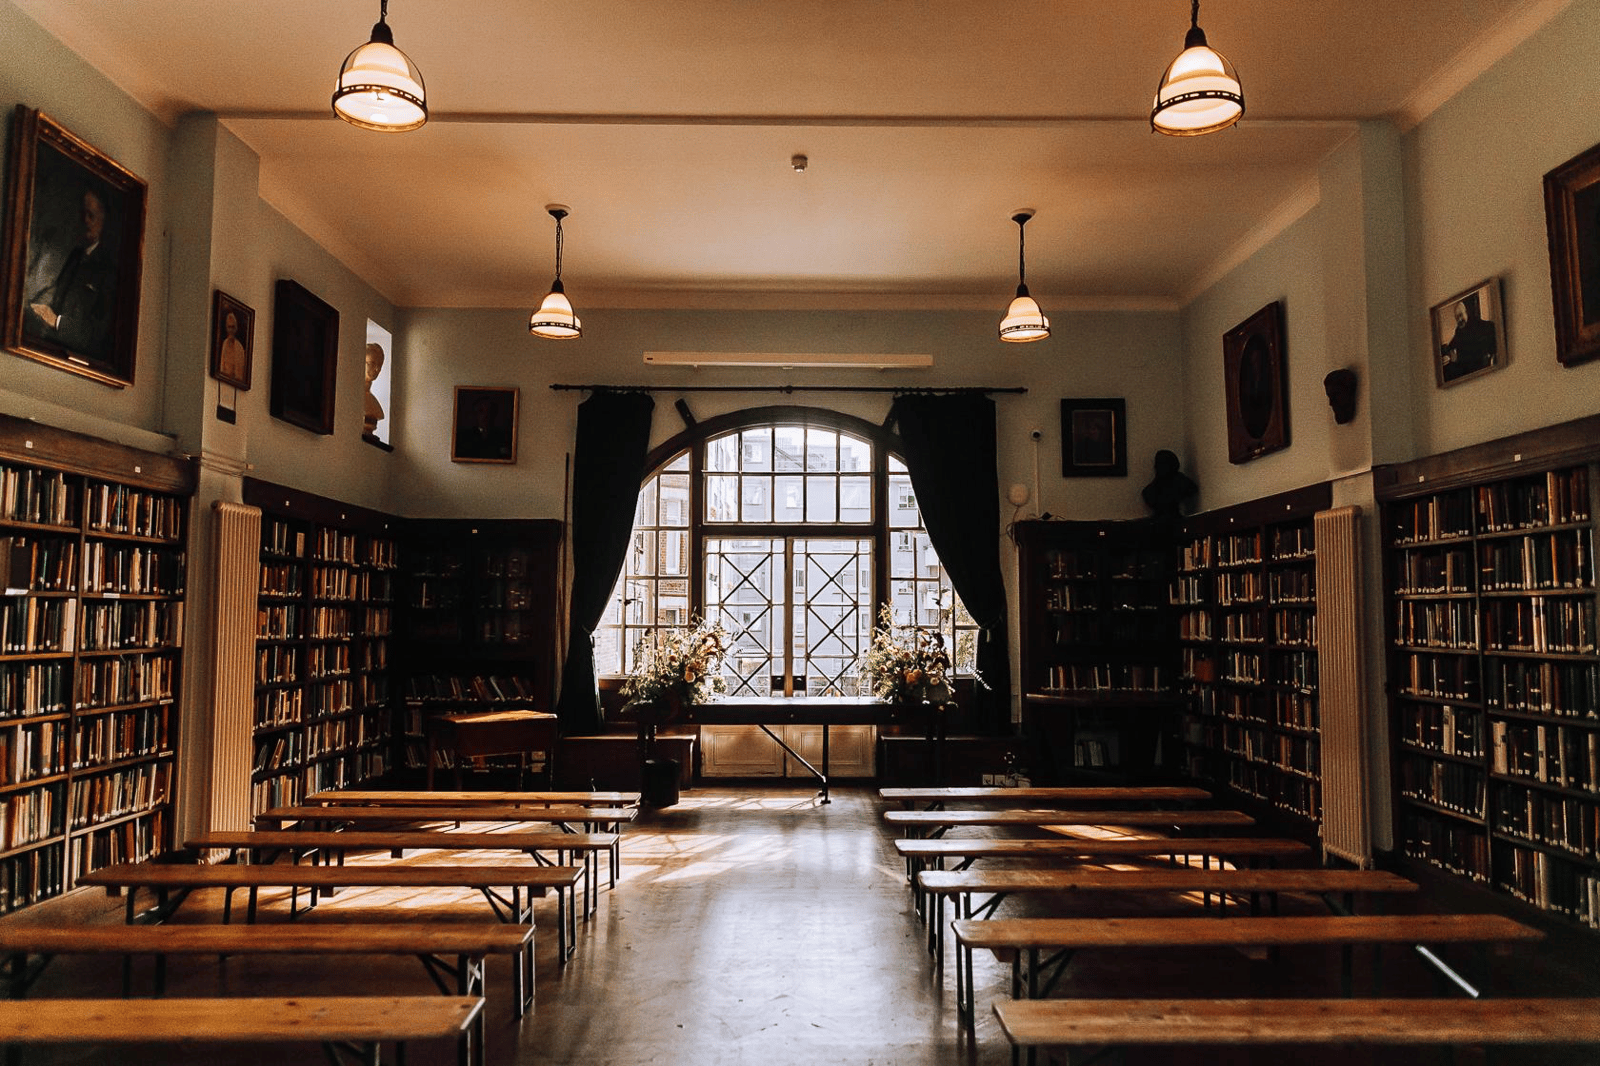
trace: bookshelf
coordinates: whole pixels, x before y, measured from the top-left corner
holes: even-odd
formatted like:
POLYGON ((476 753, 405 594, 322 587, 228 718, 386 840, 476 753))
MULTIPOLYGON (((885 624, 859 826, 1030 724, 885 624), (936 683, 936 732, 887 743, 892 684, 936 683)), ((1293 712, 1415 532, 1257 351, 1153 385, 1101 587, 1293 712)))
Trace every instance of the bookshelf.
MULTIPOLYGON (((555 702, 557 598, 562 523, 555 520, 469 520, 425 519, 406 524, 401 587, 405 647, 404 696, 400 764, 410 770, 424 769, 428 718, 438 714, 507 709, 551 710, 555 702)), ((451 769, 447 752, 440 752, 438 769, 451 769)))
POLYGON ((351 786, 384 775, 391 764, 394 709, 390 662, 399 558, 397 518, 291 489, 246 479, 245 501, 263 509, 260 588, 258 592, 252 810, 295 803, 314 790, 351 786))
POLYGON ((1321 814, 1320 736, 1317 691, 1315 554, 1313 515, 1331 503, 1331 486, 1323 483, 1184 519, 1177 530, 1177 564, 1170 595, 1177 617, 1181 685, 1187 696, 1182 723, 1183 760, 1188 776, 1225 788, 1241 800, 1284 814, 1310 830, 1320 825, 1321 814))
POLYGON ((188 507, 196 483, 193 464, 0 416, 0 912, 8 912, 63 893, 86 873, 112 863, 141 861, 171 849, 172 804, 182 660, 188 507))
POLYGON ((1022 627, 1021 663, 1025 728, 1035 735, 1050 766, 1029 768, 1058 780, 1085 775, 1148 776, 1157 770, 1172 727, 1177 658, 1173 613, 1168 598, 1172 555, 1170 526, 1144 521, 1026 521, 1016 523, 1022 627))
POLYGON ((1597 653, 1594 521, 1600 494, 1600 419, 1589 419, 1379 470, 1383 519, 1397 846, 1405 855, 1594 928, 1600 928, 1600 657, 1597 653))

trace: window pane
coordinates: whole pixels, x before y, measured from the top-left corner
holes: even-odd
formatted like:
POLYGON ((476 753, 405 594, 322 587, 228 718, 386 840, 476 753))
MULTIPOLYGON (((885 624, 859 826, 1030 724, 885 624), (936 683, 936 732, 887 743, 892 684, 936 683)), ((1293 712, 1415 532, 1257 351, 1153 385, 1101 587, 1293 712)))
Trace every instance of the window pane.
POLYGON ((837 520, 837 504, 838 478, 831 476, 824 477, 810 477, 806 479, 806 521, 814 523, 833 522, 837 520))
POLYGON ((767 522, 772 520, 772 478, 768 476, 746 476, 742 478, 742 520, 748 522, 767 522))
POLYGON ((634 563, 632 570, 633 574, 646 576, 657 574, 657 543, 658 533, 654 530, 637 530, 634 535, 634 563))
POLYGON ((767 428, 744 431, 742 438, 742 469, 748 472, 770 472, 773 468, 772 445, 772 430, 767 428))
POLYGON ((840 452, 840 467, 841 471, 870 472, 872 465, 872 448, 868 442, 842 433, 839 438, 840 452))
POLYGON ((863 523, 870 522, 872 518, 871 477, 842 477, 840 481, 841 509, 839 517, 840 521, 850 523, 863 523))
POLYGON ((729 652, 724 665, 724 680, 727 696, 769 696, 772 676, 782 674, 781 650, 775 644, 775 635, 782 632, 781 615, 774 609, 774 597, 782 592, 783 541, 768 539, 708 538, 705 545, 707 618, 721 622, 729 634, 729 652))
POLYGON ((801 471, 804 466, 804 428, 795 426, 777 426, 774 431, 774 469, 778 471, 801 471))
POLYGON ((731 475, 708 475, 705 480, 706 484, 705 517, 708 522, 736 522, 739 516, 738 495, 738 477, 731 475))
POLYGON ((795 625, 793 657, 807 695, 861 695, 870 687, 864 684, 862 663, 871 631, 871 541, 866 539, 803 539, 795 541, 795 625))
POLYGON ((659 480, 660 514, 659 525, 687 526, 689 522, 689 478, 687 474, 665 474, 659 480))
POLYGON ((921 525, 920 513, 916 506, 915 496, 908 474, 891 474, 889 478, 888 493, 888 523, 890 528, 912 527, 921 525))
POLYGON ((635 526, 650 526, 657 524, 657 507, 658 491, 660 483, 660 479, 652 479, 641 488, 636 507, 635 526))
POLYGON ((806 457, 806 468, 808 472, 832 472, 838 470, 838 434, 813 428, 808 431, 808 441, 806 457))
POLYGON ((687 575, 689 570, 689 534, 686 530, 670 529, 659 532, 660 544, 660 572, 664 575, 682 577, 687 575))
POLYGON ((708 471, 738 471, 739 449, 740 443, 738 434, 731 434, 706 442, 704 469, 708 471))
POLYGON ((777 476, 776 481, 774 501, 776 522, 798 523, 804 519, 804 500, 802 479, 797 476, 777 476))

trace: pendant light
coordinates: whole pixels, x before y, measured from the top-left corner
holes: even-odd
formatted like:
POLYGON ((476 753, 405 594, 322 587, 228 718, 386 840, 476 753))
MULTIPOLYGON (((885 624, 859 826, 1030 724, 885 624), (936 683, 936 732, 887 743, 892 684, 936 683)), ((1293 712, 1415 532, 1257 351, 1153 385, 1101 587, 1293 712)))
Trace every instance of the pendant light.
POLYGON ((545 209, 556 220, 555 241, 555 277, 550 292, 530 318, 529 329, 532 334, 548 339, 575 339, 581 336, 581 321, 577 318, 565 293, 561 279, 563 240, 562 220, 570 214, 570 209, 564 205, 550 203, 545 209))
POLYGON ((1227 59, 1209 47, 1203 30, 1198 25, 1199 0, 1192 0, 1191 25, 1185 39, 1184 49, 1164 73, 1158 88, 1150 119, 1153 130, 1172 136, 1195 136, 1222 130, 1236 123, 1244 111, 1244 98, 1236 71, 1227 59))
POLYGON ((403 132, 421 127, 427 121, 427 106, 422 76, 406 55, 394 46, 392 33, 386 22, 387 0, 380 0, 380 19, 373 27, 370 40, 350 53, 342 65, 332 100, 333 111, 342 119, 361 128, 383 132, 403 132))
POLYGON ((1012 215, 1012 220, 1019 225, 1019 283, 1013 300, 999 327, 999 340, 1017 343, 1040 340, 1050 336, 1050 325, 1037 303, 1029 294, 1025 281, 1025 224, 1035 213, 1033 209, 1021 209, 1012 215))

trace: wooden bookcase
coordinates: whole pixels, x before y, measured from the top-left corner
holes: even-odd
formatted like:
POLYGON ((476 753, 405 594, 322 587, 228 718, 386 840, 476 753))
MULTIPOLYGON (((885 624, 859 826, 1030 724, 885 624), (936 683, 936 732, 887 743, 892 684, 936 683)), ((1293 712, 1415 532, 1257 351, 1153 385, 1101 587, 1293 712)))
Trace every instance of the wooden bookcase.
POLYGON ((1378 470, 1385 547, 1396 842, 1404 854, 1593 927, 1600 927, 1600 657, 1596 651, 1595 515, 1600 507, 1600 417, 1378 470))
POLYGON ((172 848, 172 806, 181 682, 189 502, 196 484, 194 464, 0 416, 0 913, 66 892, 85 873, 112 863, 144 860, 172 848))
POLYGON ((247 479, 243 498, 262 510, 261 580, 258 601, 256 698, 252 784, 252 810, 295 803, 317 789, 351 786, 383 775, 391 764, 394 710, 391 680, 391 650, 399 558, 397 518, 288 488, 247 479))
POLYGON ((1147 521, 1024 521, 1014 526, 1018 549, 1021 616, 1021 663, 1024 727, 1044 749, 1039 756, 1050 765, 1028 767, 1035 775, 1060 780, 1082 775, 1151 776, 1170 745, 1176 710, 1177 646, 1169 594, 1173 559, 1171 526, 1147 521))
MULTIPOLYGON (((405 655, 401 766, 413 770, 425 767, 427 718, 437 714, 496 709, 552 710, 555 702, 556 643, 562 523, 556 520, 466 520, 426 519, 407 522, 403 554, 403 582, 405 655)), ((445 752, 437 769, 449 769, 445 752)))
POLYGON ((1180 645, 1180 678, 1188 697, 1183 716, 1182 743, 1188 776, 1225 788, 1241 798, 1287 814, 1309 828, 1321 824, 1321 777, 1317 684, 1314 514, 1331 503, 1331 486, 1324 483, 1184 519, 1178 529, 1177 566, 1171 588, 1180 645))

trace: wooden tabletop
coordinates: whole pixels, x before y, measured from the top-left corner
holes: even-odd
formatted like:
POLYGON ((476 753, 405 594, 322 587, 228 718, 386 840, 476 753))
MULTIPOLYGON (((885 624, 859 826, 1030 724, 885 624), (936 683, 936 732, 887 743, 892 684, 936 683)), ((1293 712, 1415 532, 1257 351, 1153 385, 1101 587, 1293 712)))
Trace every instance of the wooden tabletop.
POLYGON ((1242 812, 1227 810, 1007 810, 995 811, 973 810, 942 811, 890 810, 884 812, 884 819, 890 825, 913 828, 1070 825, 1112 825, 1193 827, 1208 826, 1244 826, 1254 824, 1254 818, 1242 812))
POLYGON ((596 851, 609 849, 619 840, 616 833, 570 833, 553 830, 521 832, 450 832, 434 830, 297 830, 216 831, 197 835, 186 840, 185 847, 200 849, 230 848, 291 849, 320 848, 343 851, 372 851, 416 849, 501 850, 529 851, 534 850, 596 851))
POLYGON ((1121 871, 1073 869, 996 869, 953 871, 920 871, 916 878, 923 889, 933 893, 1059 891, 1184 892, 1416 892, 1418 884, 1386 871, 1309 869, 1202 869, 1190 867, 1163 867, 1149 870, 1121 871))
POLYGON ((474 822, 543 822, 547 823, 584 822, 620 823, 635 820, 638 812, 635 807, 527 806, 404 806, 287 806, 270 809, 256 816, 257 825, 298 821, 321 823, 412 823, 426 821, 474 822))
POLYGON ((104 886, 113 896, 126 887, 171 888, 221 887, 226 888, 272 887, 394 887, 483 888, 517 887, 538 895, 549 889, 571 889, 584 873, 580 867, 525 864, 480 866, 405 865, 319 866, 277 864, 245 865, 194 865, 159 863, 116 864, 82 875, 79 884, 104 886))
POLYGON ((482 997, 430 996, 365 996, 352 997, 103 999, 48 999, 0 1002, 0 1041, 37 1044, 80 1043, 343 1041, 367 1042, 456 1036, 466 1030, 482 1009, 482 997))
POLYGON ((1147 1000, 1051 999, 997 1001, 993 1009, 1011 1042, 1022 1045, 1184 1044, 1266 1044, 1334 1042, 1365 1044, 1600 1043, 1600 998, 1440 999, 1373 999, 1147 1000))
POLYGON ((1002 838, 959 837, 955 838, 896 838, 893 843, 899 855, 915 858, 957 857, 1056 858, 1071 856, 1115 856, 1210 855, 1268 857, 1301 856, 1312 850, 1305 842, 1281 838, 1253 837, 1143 837, 1018 839, 1002 838))
POLYGON ((1504 916, 1492 914, 1409 914, 1365 916, 1064 918, 1018 918, 955 921, 951 924, 959 944, 975 949, 1034 948, 1250 947, 1358 943, 1512 942, 1542 940, 1543 932, 1504 916))
POLYGON ((995 802, 1009 804, 1028 802, 1065 802, 1206 801, 1212 796, 1204 789, 1184 786, 1094 786, 1072 787, 1027 787, 1019 788, 978 786, 974 787, 884 787, 879 789, 880 798, 900 802, 995 802))
POLYGON ((95 925, 59 927, 0 924, 0 951, 36 954, 286 954, 400 954, 481 955, 518 953, 532 937, 532 925, 468 922, 382 924, 337 924, 331 923, 248 925, 95 925))
POLYGON ((304 805, 355 806, 374 805, 480 806, 563 805, 593 807, 638 805, 642 797, 639 792, 615 791, 472 791, 450 790, 341 790, 316 791, 305 798, 304 805))

